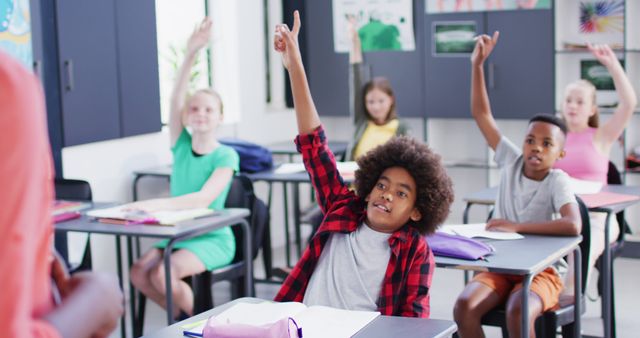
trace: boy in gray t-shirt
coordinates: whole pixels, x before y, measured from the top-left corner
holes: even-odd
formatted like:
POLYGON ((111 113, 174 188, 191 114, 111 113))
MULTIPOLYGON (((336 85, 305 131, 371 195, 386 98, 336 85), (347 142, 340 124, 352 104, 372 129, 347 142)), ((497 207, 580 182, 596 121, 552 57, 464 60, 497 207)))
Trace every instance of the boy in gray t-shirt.
MULTIPOLYGON (((564 156, 564 145, 567 129, 563 121, 550 114, 536 115, 529 122, 527 133, 521 150, 502 135, 492 114, 484 79, 483 64, 497 42, 499 33, 495 32, 492 38, 486 35, 479 36, 471 57, 472 69, 471 102, 472 115, 490 147, 496 152, 495 160, 501 168, 500 183, 495 218, 490 220, 487 225, 488 230, 515 232, 544 235, 578 235, 581 231, 581 219, 575 198, 569 187, 568 176, 563 171, 552 169, 556 160, 564 156), (561 217, 553 219, 558 212, 561 217)), ((454 310, 454 316, 460 337, 484 337, 480 322, 483 315, 498 305, 506 304, 507 316, 507 327, 510 336, 519 336, 521 328, 521 296, 522 276, 488 273, 480 273, 467 285, 457 300, 454 310)), ((534 329, 534 320, 541 314, 556 305, 563 286, 556 268, 550 267, 534 277, 531 284, 529 308, 529 326, 534 329)))

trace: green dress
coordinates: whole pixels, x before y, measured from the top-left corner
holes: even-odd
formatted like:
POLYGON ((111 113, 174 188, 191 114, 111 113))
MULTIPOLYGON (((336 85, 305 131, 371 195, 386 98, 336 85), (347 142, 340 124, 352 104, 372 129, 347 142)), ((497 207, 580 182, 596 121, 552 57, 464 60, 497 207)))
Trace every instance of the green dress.
MULTIPOLYGON (((219 168, 232 168, 236 173, 239 169, 239 157, 235 150, 225 145, 220 145, 211 153, 200 156, 194 155, 192 151, 192 137, 184 128, 172 150, 174 162, 170 182, 171 196, 179 196, 199 191, 215 170, 219 168)), ((231 262, 235 254, 235 240, 230 226, 204 234, 200 236, 175 243, 174 248, 187 250, 195 254, 203 263, 208 271, 218 267, 226 265, 231 262)), ((217 210, 223 209, 231 185, 231 181, 209 206, 210 209, 217 210)), ((168 241, 164 240, 156 244, 155 248, 165 248, 168 241)))

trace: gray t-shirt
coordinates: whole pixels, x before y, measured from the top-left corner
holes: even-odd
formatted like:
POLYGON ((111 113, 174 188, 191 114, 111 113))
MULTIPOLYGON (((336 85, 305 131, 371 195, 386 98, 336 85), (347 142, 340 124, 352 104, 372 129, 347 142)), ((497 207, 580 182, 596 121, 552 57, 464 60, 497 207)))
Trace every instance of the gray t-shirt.
MULTIPOLYGON (((500 176, 500 182, 496 204, 494 218, 503 218, 517 223, 530 222, 543 222, 553 220, 559 212, 561 207, 568 203, 577 203, 573 192, 570 187, 569 177, 564 171, 557 169, 551 169, 547 176, 541 181, 534 181, 524 176, 523 167, 523 157, 520 150, 509 140, 503 136, 496 148, 495 160, 501 169, 500 176)), ((553 266, 563 279, 567 273, 567 264, 563 259, 554 263, 553 266)))
POLYGON ((309 306, 314 305, 321 305, 350 310, 356 310, 377 311, 377 301, 391 254, 391 250, 388 241, 391 234, 374 231, 363 223, 352 233, 335 233, 331 234, 321 254, 315 269, 311 277, 304 296, 303 303, 309 306))
POLYGON ((519 223, 536 221, 541 222, 553 220, 562 206, 568 203, 576 203, 575 196, 570 187, 569 176, 561 170, 551 169, 547 176, 541 181, 534 181, 524 176, 523 167, 523 157, 520 150, 513 143, 503 136, 496 148, 495 160, 501 169, 499 186, 494 218, 502 218, 519 223))

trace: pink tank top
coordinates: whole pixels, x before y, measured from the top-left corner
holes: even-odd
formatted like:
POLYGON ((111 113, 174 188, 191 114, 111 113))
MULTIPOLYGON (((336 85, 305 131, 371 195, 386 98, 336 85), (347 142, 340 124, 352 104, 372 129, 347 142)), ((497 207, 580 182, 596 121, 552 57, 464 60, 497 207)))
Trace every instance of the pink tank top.
POLYGON ((563 170, 572 177, 578 179, 602 182, 606 185, 609 160, 607 156, 602 155, 595 147, 593 140, 597 128, 589 128, 581 132, 569 132, 566 139, 565 148, 566 154, 564 158, 556 161, 554 168, 563 170))

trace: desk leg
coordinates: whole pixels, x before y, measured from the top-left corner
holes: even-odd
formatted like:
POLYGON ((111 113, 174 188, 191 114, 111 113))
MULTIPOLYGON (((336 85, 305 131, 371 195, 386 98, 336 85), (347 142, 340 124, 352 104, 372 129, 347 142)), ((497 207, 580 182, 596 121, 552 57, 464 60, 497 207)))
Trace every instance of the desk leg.
POLYGON ((611 278, 611 261, 610 242, 609 233, 611 212, 607 212, 606 217, 604 231, 605 232, 604 237, 603 268, 603 279, 602 277, 603 285, 602 297, 603 307, 603 317, 604 337, 608 338, 612 337, 611 299, 612 291, 611 278))
POLYGON ((301 256, 302 251, 301 232, 300 212, 299 189, 299 183, 293 183, 293 206, 295 233, 296 239, 297 255, 296 262, 301 256))
MULTIPOLYGON (((130 316, 133 333, 134 337, 138 337, 137 332, 142 333, 142 328, 137 325, 138 324, 136 308, 136 291, 131 281, 131 278, 129 278, 129 287, 130 309, 130 316)), ((130 271, 133 263, 133 251, 132 238, 127 235, 127 254, 129 271, 130 271)))
MULTIPOLYGON (((470 207, 474 204, 468 201, 463 212, 463 224, 468 224, 469 220, 469 213, 470 207)), ((464 273, 464 284, 465 286, 469 283, 471 271, 464 270, 463 275, 464 273)))
POLYGON ((283 184, 284 214, 285 236, 285 247, 286 263, 287 267, 291 267, 290 254, 290 246, 289 223, 288 199, 288 190, 287 183, 283 181, 282 186, 283 184))
POLYGON ((244 218, 240 224, 243 230, 244 234, 244 248, 243 253, 245 260, 245 291, 248 297, 254 297, 253 288, 253 265, 252 244, 251 229, 248 223, 244 218))
POLYGON ((529 337, 529 322, 528 318, 529 312, 528 306, 529 300, 530 285, 534 276, 533 274, 529 274, 524 276, 523 283, 522 291, 523 291, 522 297, 521 330, 521 337, 529 337))
POLYGON ((579 245, 574 251, 574 338, 581 338, 581 330, 582 296, 583 298, 582 289, 582 283, 581 279, 582 275, 582 256, 581 251, 579 245))
MULTIPOLYGON (((116 234, 115 238, 116 250, 116 256, 117 270, 119 282, 120 289, 123 290, 123 279, 122 264, 121 249, 120 236, 116 234)), ((123 312, 121 319, 121 337, 126 337, 126 316, 123 312)))
MULTIPOLYGON (((271 221, 267 225, 263 238, 263 262, 265 270, 266 279, 268 280, 271 279, 273 271, 272 258, 271 235, 270 225, 271 221)), ((267 209, 269 213, 271 212, 272 194, 272 183, 269 181, 268 186, 267 209)))
POLYGON ((174 239, 170 239, 165 248, 163 257, 165 270, 165 285, 166 295, 165 293, 166 300, 167 324, 170 325, 174 323, 173 312, 172 285, 171 284, 171 266, 170 259, 174 242, 174 239))

